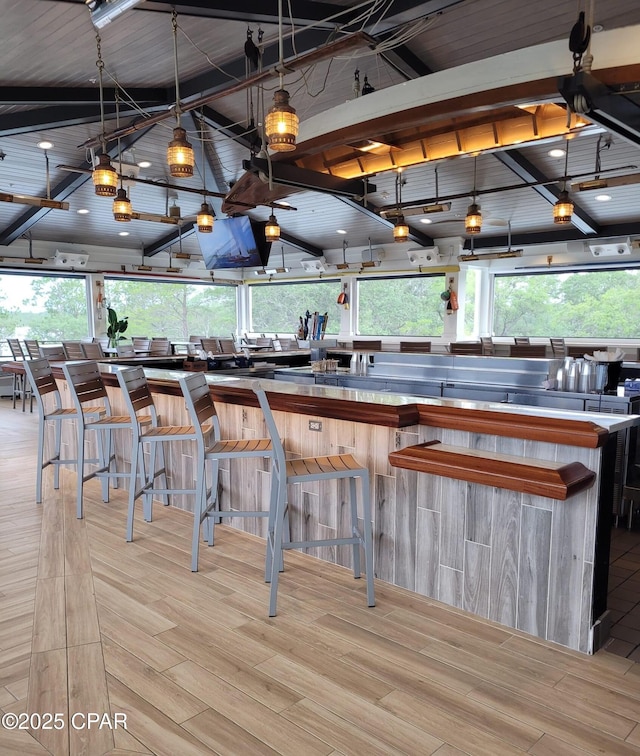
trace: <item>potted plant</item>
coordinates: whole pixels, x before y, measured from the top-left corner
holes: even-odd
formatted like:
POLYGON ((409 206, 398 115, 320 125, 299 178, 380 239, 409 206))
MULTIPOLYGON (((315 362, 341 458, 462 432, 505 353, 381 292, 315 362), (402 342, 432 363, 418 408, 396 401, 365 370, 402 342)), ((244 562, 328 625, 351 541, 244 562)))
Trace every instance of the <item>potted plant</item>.
POLYGON ((126 338, 120 334, 124 333, 128 327, 128 317, 125 317, 121 320, 119 320, 115 310, 110 307, 107 308, 108 318, 108 326, 106 332, 109 339, 109 346, 115 348, 118 342, 126 338))

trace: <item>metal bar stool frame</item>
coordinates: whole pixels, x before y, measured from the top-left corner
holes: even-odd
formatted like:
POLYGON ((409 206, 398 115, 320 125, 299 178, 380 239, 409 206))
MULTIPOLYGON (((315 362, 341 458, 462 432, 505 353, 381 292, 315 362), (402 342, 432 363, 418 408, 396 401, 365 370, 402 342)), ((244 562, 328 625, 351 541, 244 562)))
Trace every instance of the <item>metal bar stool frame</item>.
MULTIPOLYGON (((219 475, 219 461, 224 460, 259 458, 267 458, 273 461, 273 448, 271 438, 222 439, 219 420, 204 373, 195 373, 178 379, 196 435, 196 451, 195 466, 196 484, 192 541, 192 571, 197 573, 199 541, 203 523, 208 544, 213 547, 215 523, 225 518, 240 517, 269 518, 268 531, 273 529, 273 512, 271 507, 261 510, 222 510, 220 506, 219 475), (211 486, 207 480, 207 462, 210 468, 211 486)), ((265 572, 265 577, 271 573, 271 560, 273 552, 267 549, 265 572)), ((274 496, 275 478, 271 473, 271 500, 274 496)))
MULTIPOLYGON (((16 405, 16 399, 20 397, 22 404, 22 411, 25 412, 26 404, 26 398, 29 397, 30 403, 30 412, 33 412, 33 393, 30 385, 27 380, 26 376, 18 373, 13 373, 12 382, 12 408, 15 409, 16 405)), ((7 342, 14 360, 18 362, 24 362, 27 358, 23 350, 22 346, 17 338, 8 338, 7 342)))
MULTIPOLYGON (((63 408, 60 393, 49 362, 46 358, 36 358, 31 360, 25 361, 24 366, 39 413, 38 445, 36 483, 36 503, 42 503, 42 470, 50 465, 54 465, 54 489, 59 489, 59 469, 61 465, 77 465, 78 459, 60 459, 62 422, 71 420, 76 422, 79 418, 77 408, 63 408), (54 423, 54 443, 53 454, 46 460, 44 459, 45 437, 47 423, 54 423), (54 407, 46 407, 51 400, 54 407)), ((89 419, 98 419, 106 413, 104 406, 90 406, 82 408, 83 416, 89 419)))
MULTIPOLYGON (((77 415, 83 421, 77 423, 77 518, 83 519, 83 489, 84 483, 95 477, 101 480, 102 498, 106 504, 109 500, 109 481, 114 479, 114 488, 118 488, 118 478, 131 478, 131 471, 120 471, 115 468, 115 457, 112 431, 131 430, 134 435, 138 423, 151 423, 150 417, 133 419, 128 415, 112 415, 111 404, 96 360, 66 362, 62 367, 77 415), (86 459, 84 455, 85 438, 89 431, 96 431, 98 457, 94 460, 86 459), (105 414, 98 418, 87 416, 83 409, 86 402, 102 401, 105 408, 105 414), (85 474, 85 464, 96 463, 98 468, 85 474)), ((138 452, 136 447, 132 459, 138 452)), ((135 489, 135 480, 131 483, 135 489)))
POLYGON ((361 578, 360 547, 364 548, 365 562, 367 603, 369 607, 375 606, 373 555, 373 542, 368 469, 359 464, 351 454, 341 454, 322 457, 311 457, 286 460, 284 450, 265 391, 257 385, 254 390, 263 413, 273 447, 272 475, 276 482, 272 484, 271 516, 267 548, 271 573, 267 582, 271 583, 270 590, 269 617, 276 616, 279 574, 284 568, 283 551, 289 549, 300 549, 318 546, 333 546, 350 545, 353 551, 353 570, 355 578, 361 578), (297 541, 290 541, 286 533, 288 501, 287 486, 293 484, 332 479, 349 479, 351 519, 351 533, 350 537, 297 541), (358 528, 356 478, 361 478, 361 496, 363 519, 363 533, 358 528))

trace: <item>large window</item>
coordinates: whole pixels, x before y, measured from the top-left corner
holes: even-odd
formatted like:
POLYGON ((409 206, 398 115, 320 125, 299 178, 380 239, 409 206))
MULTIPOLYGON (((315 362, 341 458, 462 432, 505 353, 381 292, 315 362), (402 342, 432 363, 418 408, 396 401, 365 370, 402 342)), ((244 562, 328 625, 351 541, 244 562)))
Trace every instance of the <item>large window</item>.
POLYGON ((108 305, 115 309, 119 318, 128 317, 129 326, 126 336, 165 336, 172 339, 185 340, 191 335, 206 336, 228 336, 237 330, 236 309, 236 286, 204 283, 200 284, 120 279, 105 279, 105 298, 108 305))
POLYGON ((42 342, 80 339, 88 337, 89 331, 85 278, 81 277, 3 273, 0 277, 0 338, 37 339, 42 342))
POLYGON ((495 336, 510 336, 595 338, 640 338, 640 323, 636 315, 640 298, 640 269, 614 270, 495 276, 493 331, 495 336))
POLYGON ((296 334, 301 320, 307 311, 312 314, 316 312, 322 315, 327 314, 328 318, 325 334, 338 334, 340 326, 340 307, 336 301, 342 287, 338 280, 309 283, 275 283, 255 285, 250 286, 251 302, 251 330, 256 333, 296 334))
POLYGON ((446 288, 444 274, 441 275, 363 279, 358 281, 358 318, 357 333, 363 335, 398 336, 443 336, 446 302, 439 296, 446 288))

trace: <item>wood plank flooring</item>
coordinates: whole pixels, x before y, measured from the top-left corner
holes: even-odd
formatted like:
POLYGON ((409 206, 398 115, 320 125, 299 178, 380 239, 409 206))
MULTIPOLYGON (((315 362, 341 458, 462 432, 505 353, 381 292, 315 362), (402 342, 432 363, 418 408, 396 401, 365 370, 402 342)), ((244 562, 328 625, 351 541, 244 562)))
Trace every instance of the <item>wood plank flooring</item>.
POLYGON ((189 572, 191 518, 178 510, 156 506, 153 523, 136 522, 135 542, 125 543, 125 496, 117 490, 105 505, 95 480, 86 485, 84 521, 75 519, 75 474, 63 473, 61 490, 53 491, 51 470, 45 470, 44 503, 35 505, 35 441, 37 417, 14 409, 6 399, 0 401, 0 708, 2 714, 59 713, 63 728, 43 729, 33 717, 29 729, 0 728, 0 754, 204 756, 208 754, 315 756, 409 754, 492 756, 523 753, 544 756, 640 754, 640 664, 602 650, 591 658, 474 617, 377 580, 377 607, 366 609, 365 586, 346 570, 297 553, 287 552, 277 618, 267 618, 268 589, 263 580, 264 541, 224 526, 216 528, 216 547, 201 549, 200 573, 189 572), (85 726, 89 713, 126 716, 126 727, 85 726))

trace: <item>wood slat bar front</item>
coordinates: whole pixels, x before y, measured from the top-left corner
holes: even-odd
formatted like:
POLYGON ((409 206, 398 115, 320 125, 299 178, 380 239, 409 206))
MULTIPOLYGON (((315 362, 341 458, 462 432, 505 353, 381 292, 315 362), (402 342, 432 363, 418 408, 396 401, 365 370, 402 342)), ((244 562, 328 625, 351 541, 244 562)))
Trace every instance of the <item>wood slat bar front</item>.
POLYGON ((549 498, 562 501, 593 485, 597 475, 579 462, 559 463, 546 460, 539 460, 470 449, 443 444, 435 440, 405 448, 391 453, 388 458, 392 466, 455 479, 549 498))

